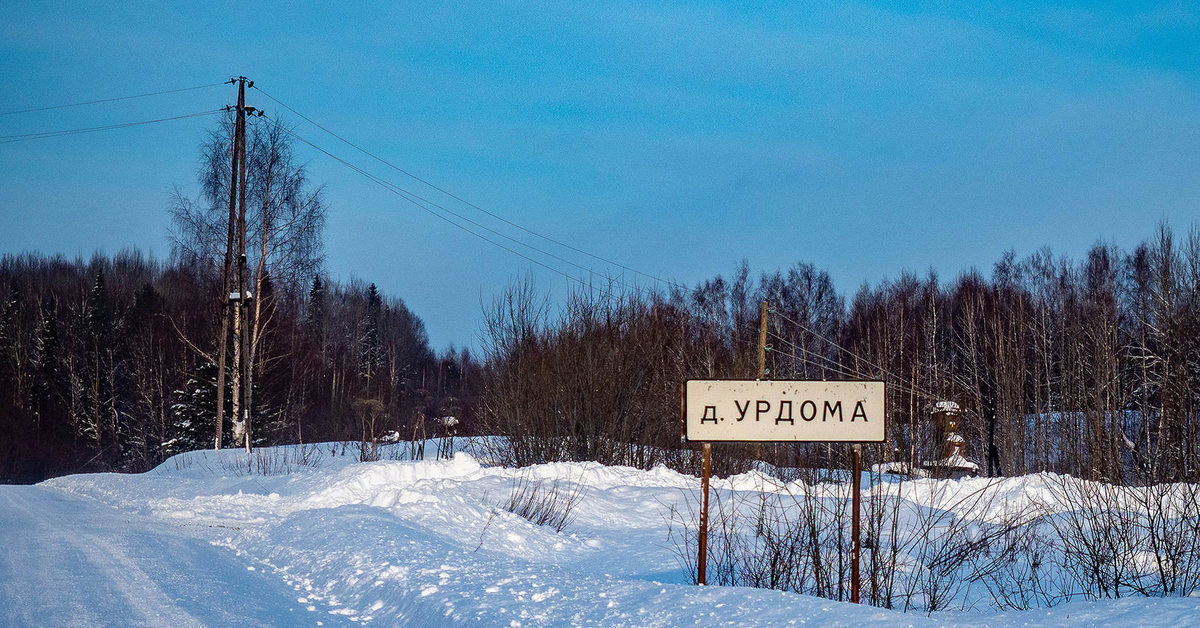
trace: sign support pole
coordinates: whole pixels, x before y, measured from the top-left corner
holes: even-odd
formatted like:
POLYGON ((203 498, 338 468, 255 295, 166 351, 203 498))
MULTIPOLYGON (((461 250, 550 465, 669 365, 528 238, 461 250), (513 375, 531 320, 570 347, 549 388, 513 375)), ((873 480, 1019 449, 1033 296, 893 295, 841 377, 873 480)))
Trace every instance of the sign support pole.
MULTIPOLYGON (((711 443, 705 442, 703 446, 702 477, 702 502, 698 534, 697 579, 697 585, 706 585, 706 567, 709 505, 709 490, 711 466, 711 443)), ((761 302, 759 339, 757 355, 757 379, 764 379, 766 375, 766 364, 765 360, 769 304, 767 300, 761 302)), ((684 394, 684 400, 686 404, 686 388, 684 394)), ((761 455, 761 448, 757 451, 761 455)), ((686 425, 684 431, 686 438, 686 425)))
POLYGON ((709 488, 711 465, 711 444, 706 442, 702 447, 703 451, 702 474, 702 506, 699 525, 698 540, 697 585, 706 585, 707 538, 708 534, 709 488))
POLYGON ((860 603, 860 522, 862 450, 861 444, 855 443, 853 446, 851 482, 852 490, 851 571, 851 602, 856 604, 860 603))

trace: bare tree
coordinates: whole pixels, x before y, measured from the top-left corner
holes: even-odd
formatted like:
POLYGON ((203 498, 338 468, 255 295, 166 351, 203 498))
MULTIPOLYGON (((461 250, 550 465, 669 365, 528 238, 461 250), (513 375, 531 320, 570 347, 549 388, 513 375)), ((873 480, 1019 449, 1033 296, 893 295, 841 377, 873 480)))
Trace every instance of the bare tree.
MULTIPOLYGON (((279 298, 296 299, 305 281, 320 272, 324 257, 322 235, 326 210, 321 187, 310 185, 305 166, 299 162, 292 148, 290 129, 278 119, 258 120, 248 125, 246 166, 247 198, 246 268, 250 270, 251 294, 255 297, 243 323, 249 327, 248 355, 240 357, 250 364, 250 381, 242 382, 235 377, 233 395, 236 405, 243 396, 240 388, 252 389, 254 373, 262 371, 265 343, 271 329, 279 298)), ((230 192, 230 124, 212 131, 202 146, 199 174, 201 191, 199 198, 191 199, 178 189, 174 193, 171 210, 174 226, 172 233, 173 253, 179 259, 217 271, 228 244, 229 231, 224 203, 230 192)), ((234 441, 245 441, 247 428, 241 414, 234 411, 234 441)))

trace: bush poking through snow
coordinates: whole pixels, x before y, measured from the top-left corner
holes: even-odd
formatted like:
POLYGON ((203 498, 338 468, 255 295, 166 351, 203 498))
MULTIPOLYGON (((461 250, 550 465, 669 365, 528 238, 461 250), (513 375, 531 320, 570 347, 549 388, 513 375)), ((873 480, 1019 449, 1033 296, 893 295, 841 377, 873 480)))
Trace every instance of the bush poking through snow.
MULTIPOLYGON (((897 526, 889 542, 896 547, 895 555, 909 559, 905 563, 888 566, 900 590, 890 595, 904 599, 902 609, 917 608, 930 613, 955 607, 963 609, 971 598, 968 591, 977 583, 1022 587, 1029 583, 1014 581, 1011 566, 1025 562, 1034 547, 1030 525, 1039 512, 1031 507, 1012 506, 997 500, 999 480, 990 480, 977 489, 964 493, 951 491, 949 482, 933 482, 926 500, 913 504, 903 524, 897 526), (1002 513, 986 520, 967 517, 962 514, 993 511, 998 505, 1002 513)), ((992 596, 997 606, 1004 607, 992 596)))
POLYGON ((1075 586, 1065 596, 1089 599, 1120 598, 1134 593, 1149 596, 1190 596, 1200 589, 1200 484, 1184 483, 1132 487, 1080 480, 1067 476, 1057 476, 1049 485, 1049 503, 1057 505, 1060 512, 1045 516, 1046 524, 1053 533, 1052 540, 1060 551, 1061 568, 1075 586))
MULTIPOLYGON (((960 513, 992 511, 996 493, 989 484, 965 493, 950 490, 947 482, 931 481, 919 504, 899 498, 901 484, 888 491, 867 489, 863 494, 861 570, 861 600, 869 605, 927 612, 968 607, 970 587, 979 582, 1006 587, 1006 595, 1033 597, 1028 591, 1015 591, 1011 565, 1022 560, 1032 542, 1028 525, 1037 513, 1029 509, 1013 509, 989 522, 965 517, 960 513)), ((713 490, 710 496, 707 577, 712 584, 776 589, 844 601, 850 599, 850 484, 828 481, 829 476, 811 475, 799 482, 786 483, 764 477, 760 490, 713 490)), ((682 567, 695 578, 698 510, 694 495, 688 492, 682 508, 670 507, 667 533, 682 567)))
MULTIPOLYGON (((1200 592, 1200 485, 1188 483, 1130 487, 1049 474, 1024 477, 1018 496, 1005 486, 1014 480, 884 482, 874 473, 863 495, 862 600, 872 605, 925 612, 968 609, 983 603, 1005 611, 1049 607, 1068 602, 1133 596, 1188 597, 1200 592)), ((843 481, 782 482, 764 476, 757 490, 713 489, 710 499, 708 574, 712 584, 772 588, 840 600, 849 597, 849 486, 843 481)), ((691 490, 668 514, 668 537, 683 568, 695 578, 698 511, 696 495, 691 490)))
POLYGON ((583 496, 583 485, 579 483, 563 482, 557 478, 548 485, 544 482, 533 480, 523 475, 514 479, 508 500, 503 505, 504 510, 518 515, 537 525, 549 527, 560 533, 574 520, 574 509, 583 496))
POLYGON ((381 423, 380 419, 385 414, 386 408, 378 398, 357 398, 353 403, 353 407, 360 417, 362 429, 359 444, 359 462, 372 462, 380 460, 379 447, 380 438, 377 433, 377 429, 381 423))
POLYGON ((254 475, 271 476, 291 474, 304 467, 318 467, 323 454, 317 445, 301 445, 291 447, 257 448, 251 454, 221 457, 219 462, 224 472, 236 475, 254 475))
MULTIPOLYGON (((777 589, 841 600, 849 599, 848 579, 849 529, 842 523, 848 520, 849 487, 831 483, 805 486, 794 491, 777 481, 764 478, 760 491, 716 490, 711 491, 708 542, 708 579, 711 584, 777 589)), ((668 536, 682 565, 693 580, 696 575, 695 553, 698 541, 698 505, 689 491, 684 496, 682 510, 671 506, 668 518, 668 536)))

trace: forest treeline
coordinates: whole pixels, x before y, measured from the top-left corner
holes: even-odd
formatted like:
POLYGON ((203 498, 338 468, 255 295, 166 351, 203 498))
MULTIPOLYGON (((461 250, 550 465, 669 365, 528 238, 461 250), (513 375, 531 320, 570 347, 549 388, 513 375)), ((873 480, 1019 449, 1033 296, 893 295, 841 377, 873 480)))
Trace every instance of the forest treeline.
MULTIPOLYGON (((527 283, 512 286, 487 312, 486 370, 479 414, 484 430, 510 437, 497 453, 506 463, 525 464, 555 460, 592 460, 645 467, 660 464, 697 471, 695 447, 680 446, 680 383, 687 378, 755 378, 761 302, 768 301, 768 377, 794 379, 877 379, 887 382, 888 442, 869 448, 867 462, 900 462, 917 468, 943 451, 930 416, 935 403, 951 399, 963 408, 961 428, 968 454, 991 476, 1049 471, 1120 482, 1200 480, 1200 233, 1194 228, 1182 240, 1166 225, 1129 252, 1098 243, 1080 260, 1055 257, 1048 248, 1021 259, 1010 253, 994 264, 989 275, 971 270, 946 283, 935 273, 907 273, 861 289, 848 301, 838 293, 828 273, 808 264, 755 276, 744 264, 728 277, 717 277, 692 288, 612 294, 604 290, 580 290, 557 312, 527 283)), ((847 466, 847 448, 816 445, 718 447, 713 461, 718 473, 746 469, 753 458, 784 466, 847 466)))
MULTIPOLYGON (((144 471, 177 452, 212 446, 215 433, 216 364, 210 351, 218 326, 220 279, 201 267, 180 262, 160 263, 128 250, 110 258, 99 256, 86 260, 28 254, 0 259, 0 482, 36 481, 57 474, 84 471, 144 471)), ((256 441, 265 444, 380 438, 388 431, 431 436, 441 433, 440 417, 453 416, 468 426, 471 421, 471 380, 478 370, 467 351, 431 351, 422 321, 398 299, 384 297, 374 285, 355 281, 343 286, 317 276, 295 286, 276 286, 268 278, 259 296, 272 319, 254 362, 253 413, 256 441)))
MULTIPOLYGON (((575 459, 695 470, 695 448, 679 441, 679 383, 688 378, 755 376, 761 301, 768 301, 768 378, 881 379, 887 383, 888 443, 868 449, 868 462, 899 461, 918 466, 941 451, 929 413, 940 399, 960 404, 967 452, 990 475, 1015 475, 1045 470, 1121 482, 1200 480, 1200 233, 1194 228, 1182 239, 1166 226, 1129 252, 1100 243, 1074 261, 1042 250, 1023 258, 1005 254, 986 274, 972 270, 944 282, 934 273, 903 273, 844 297, 828 273, 808 263, 756 275, 743 263, 729 275, 670 290, 579 289, 557 307, 529 281, 514 283, 485 309, 482 354, 430 349, 422 320, 402 303, 361 282, 339 285, 319 276, 276 286, 267 275, 259 298, 270 304, 271 324, 254 361, 253 413, 257 441, 271 444, 339 439, 375 440, 392 431, 407 439, 455 432, 504 435, 494 455, 510 465, 575 459)), ((180 260, 160 264, 133 251, 84 261, 28 254, 0 259, 0 479, 19 482, 83 470, 143 471, 178 451, 211 446, 216 405, 212 342, 218 323, 220 282, 212 272, 180 260)), ((844 465, 845 448, 818 445, 718 447, 717 472, 745 469, 755 457, 781 465, 844 465)))

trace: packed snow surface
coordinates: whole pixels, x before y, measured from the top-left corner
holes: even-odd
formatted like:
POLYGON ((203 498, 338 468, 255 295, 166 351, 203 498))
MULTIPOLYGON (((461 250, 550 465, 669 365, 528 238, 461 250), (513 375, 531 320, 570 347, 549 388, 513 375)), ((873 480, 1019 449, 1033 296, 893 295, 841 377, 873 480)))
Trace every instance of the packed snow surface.
MULTIPOLYGON (((696 497, 699 480, 662 468, 646 471, 587 463, 561 463, 514 469, 485 464, 480 456, 461 451, 443 460, 357 462, 357 449, 330 444, 311 447, 283 447, 255 451, 194 452, 173 458, 151 472, 138 475, 96 474, 63 477, 35 486, 0 486, 0 529, 7 544, 0 557, 0 626, 219 626, 460 625, 519 626, 572 625, 679 626, 689 625, 982 626, 1200 625, 1200 598, 1178 598, 1073 602, 1045 610, 1004 613, 980 609, 932 614, 904 613, 783 592, 738 587, 692 586, 667 536, 668 510, 696 497), (502 508, 516 482, 557 482, 580 495, 572 521, 560 532, 533 523, 502 508)), ((985 520, 1041 493, 1036 475, 992 485, 1002 496, 987 511, 961 514, 985 520)), ((714 481, 714 488, 730 491, 771 489, 771 481, 757 472, 714 481)), ((974 478, 941 487, 967 492, 983 486, 974 478)), ((900 490, 929 490, 917 481, 900 490)))

